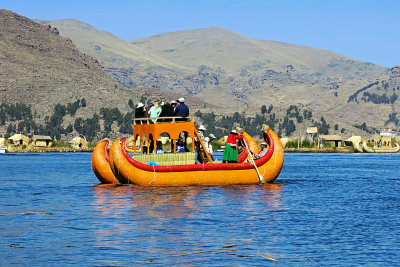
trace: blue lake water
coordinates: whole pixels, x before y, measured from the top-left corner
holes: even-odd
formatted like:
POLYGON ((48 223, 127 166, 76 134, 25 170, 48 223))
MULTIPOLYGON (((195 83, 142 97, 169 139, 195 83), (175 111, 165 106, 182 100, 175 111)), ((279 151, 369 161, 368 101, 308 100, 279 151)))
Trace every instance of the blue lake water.
POLYGON ((275 184, 248 186, 229 186, 151 187, 98 185, 98 181, 91 169, 91 153, 34 153, 28 154, 9 154, 0 156, 0 266, 50 266, 59 265, 96 266, 189 265, 212 266, 301 266, 305 265, 352 266, 356 265, 387 266, 400 266, 400 154, 311 154, 285 153, 285 164, 275 184))

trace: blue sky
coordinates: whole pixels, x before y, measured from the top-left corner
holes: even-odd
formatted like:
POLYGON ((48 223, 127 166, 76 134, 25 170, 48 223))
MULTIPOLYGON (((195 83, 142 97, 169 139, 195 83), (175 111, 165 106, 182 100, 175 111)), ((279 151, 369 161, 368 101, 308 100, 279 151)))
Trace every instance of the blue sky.
POLYGON ((30 18, 39 19, 76 19, 87 23, 99 29, 108 31, 125 40, 130 40, 160 33, 215 26, 219 26, 249 37, 262 40, 273 40, 331 50, 358 59, 389 67, 400 64, 400 36, 399 32, 400 18, 400 1, 392 0, 332 0, 328 1, 318 0, 212 0, 130 0, 71 0, 67 1, 41 0, 1 0, 0 8, 8 9, 30 18))

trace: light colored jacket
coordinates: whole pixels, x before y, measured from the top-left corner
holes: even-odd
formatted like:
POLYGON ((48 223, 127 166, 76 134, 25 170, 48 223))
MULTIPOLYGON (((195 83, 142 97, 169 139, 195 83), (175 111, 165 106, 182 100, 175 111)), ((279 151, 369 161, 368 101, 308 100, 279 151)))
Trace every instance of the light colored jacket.
POLYGON ((266 149, 265 147, 264 149, 259 152, 259 153, 254 155, 254 158, 257 159, 258 159, 264 156, 268 151, 267 147, 266 149))

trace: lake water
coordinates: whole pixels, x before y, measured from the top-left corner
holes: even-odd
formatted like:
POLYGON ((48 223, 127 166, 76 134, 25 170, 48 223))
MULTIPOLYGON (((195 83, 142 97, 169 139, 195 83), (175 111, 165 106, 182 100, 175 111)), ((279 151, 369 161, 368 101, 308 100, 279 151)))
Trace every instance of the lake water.
POLYGON ((56 265, 97 266, 187 265, 210 266, 301 266, 305 265, 350 266, 358 265, 385 266, 400 266, 400 154, 311 154, 285 153, 285 164, 275 184, 248 186, 227 186, 154 187, 97 185, 98 181, 91 170, 91 153, 43 153, 39 154, 9 154, 0 156, 0 266, 52 266, 56 265))

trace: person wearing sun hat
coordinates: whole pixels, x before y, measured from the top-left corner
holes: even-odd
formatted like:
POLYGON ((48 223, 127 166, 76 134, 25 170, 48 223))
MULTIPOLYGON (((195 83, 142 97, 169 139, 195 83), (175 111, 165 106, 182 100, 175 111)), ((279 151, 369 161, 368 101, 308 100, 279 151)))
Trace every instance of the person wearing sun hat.
MULTIPOLYGON (((185 99, 181 97, 177 100, 178 104, 175 108, 174 112, 174 116, 179 117, 174 120, 177 122, 181 122, 179 121, 186 122, 187 120, 188 115, 189 117, 189 107, 184 103, 185 101, 185 99)), ((185 150, 185 152, 188 152, 187 144, 188 132, 186 131, 184 131, 180 134, 182 134, 181 138, 183 139, 183 143, 185 150)))
POLYGON ((267 145, 268 145, 267 142, 262 142, 261 145, 261 149, 259 153, 257 154, 256 154, 252 152, 252 155, 253 153, 255 159, 258 159, 262 157, 268 152, 267 145))
POLYGON ((172 100, 171 102, 171 106, 175 112, 175 109, 177 105, 177 104, 176 100, 172 100))
POLYGON ((140 102, 139 102, 135 110, 135 118, 144 118, 145 116, 144 104, 140 102))
POLYGON ((212 144, 211 142, 216 138, 214 134, 210 133, 208 137, 206 137, 206 143, 208 144, 205 144, 206 148, 207 151, 213 161, 214 161, 213 154, 213 149, 212 144))
POLYGON ((223 157, 223 162, 226 163, 237 163, 238 161, 237 142, 237 140, 239 140, 243 139, 243 136, 239 135, 238 135, 236 130, 232 130, 228 136, 224 150, 223 157))
POLYGON ((204 140, 205 135, 204 134, 205 129, 206 131, 206 127, 204 125, 200 125, 198 129, 198 133, 201 139, 204 140))

